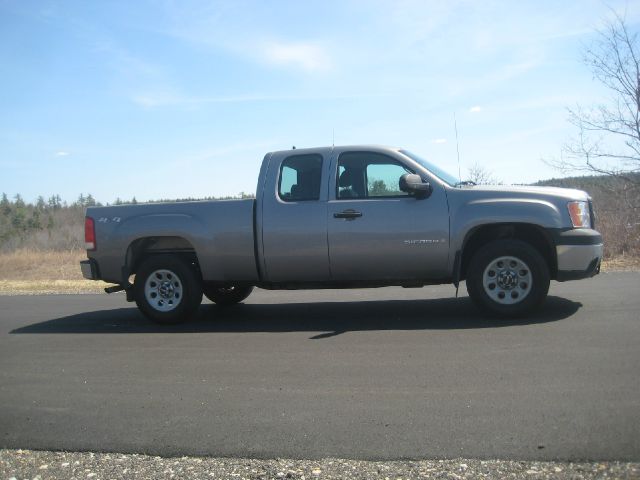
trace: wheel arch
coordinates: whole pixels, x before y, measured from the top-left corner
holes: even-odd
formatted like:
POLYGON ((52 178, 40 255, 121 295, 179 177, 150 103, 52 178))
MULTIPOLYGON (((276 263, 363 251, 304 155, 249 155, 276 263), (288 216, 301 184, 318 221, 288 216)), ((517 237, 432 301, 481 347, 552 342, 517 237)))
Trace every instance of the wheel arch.
POLYGON ((170 254, 178 256, 195 267, 199 277, 201 278, 200 267, 196 250, 192 243, 184 237, 176 236, 147 236, 135 239, 129 245, 126 252, 125 267, 125 278, 135 274, 142 263, 151 255, 155 255, 170 254))
POLYGON ((555 279, 557 275, 557 256, 553 240, 547 231, 541 226, 529 223, 505 222, 480 225, 473 228, 466 234, 460 251, 457 255, 457 262, 458 280, 466 280, 468 268, 472 257, 481 247, 492 241, 502 239, 517 239, 530 245, 540 253, 547 264, 551 278, 555 279))

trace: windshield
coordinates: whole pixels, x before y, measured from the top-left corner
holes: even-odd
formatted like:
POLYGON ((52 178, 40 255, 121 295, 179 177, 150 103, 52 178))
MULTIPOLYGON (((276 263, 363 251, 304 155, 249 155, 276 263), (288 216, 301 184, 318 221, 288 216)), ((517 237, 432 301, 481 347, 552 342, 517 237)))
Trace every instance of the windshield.
POLYGON ((440 179, 451 186, 455 186, 459 184, 460 180, 454 176, 443 170, 437 166, 426 160, 406 150, 400 150, 399 152, 413 160, 422 166, 430 172, 435 175, 440 179))

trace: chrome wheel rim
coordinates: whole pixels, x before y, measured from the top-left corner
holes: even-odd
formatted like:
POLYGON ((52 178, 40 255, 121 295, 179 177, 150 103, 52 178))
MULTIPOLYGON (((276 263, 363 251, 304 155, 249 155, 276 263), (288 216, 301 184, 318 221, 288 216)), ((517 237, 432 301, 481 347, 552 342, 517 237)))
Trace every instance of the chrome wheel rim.
POLYGON ((507 305, 516 304, 523 301, 529 294, 531 290, 533 277, 527 264, 519 258, 511 256, 503 256, 492 260, 486 268, 483 275, 483 286, 486 294, 494 301, 500 304, 507 305))
POLYGON ((168 312, 174 310, 179 305, 182 300, 183 294, 183 287, 180 278, 172 271, 165 269, 160 269, 151 273, 147 278, 145 284, 145 296, 146 300, 151 307, 160 312, 168 312))

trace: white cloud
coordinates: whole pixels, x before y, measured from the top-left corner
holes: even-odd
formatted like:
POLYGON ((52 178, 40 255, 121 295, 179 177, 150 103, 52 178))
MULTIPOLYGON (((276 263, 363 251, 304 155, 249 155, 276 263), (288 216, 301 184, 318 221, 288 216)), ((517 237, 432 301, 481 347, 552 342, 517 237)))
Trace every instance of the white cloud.
POLYGON ((248 8, 242 1, 214 3, 207 1, 188 9, 182 8, 179 3, 166 2, 164 17, 167 23, 157 26, 158 31, 191 43, 199 44, 212 51, 225 51, 235 56, 270 66, 287 67, 308 72, 327 71, 334 65, 336 52, 330 52, 331 42, 322 43, 323 39, 330 39, 331 35, 318 37, 318 32, 306 32, 299 36, 286 36, 282 33, 289 29, 287 15, 276 14, 277 10, 268 3, 258 3, 248 8), (276 15, 270 21, 266 19, 276 15))
POLYGON ((254 102, 274 100, 286 100, 294 98, 287 96, 247 95, 239 95, 219 96, 205 97, 191 96, 166 90, 168 91, 149 91, 142 93, 133 94, 130 99, 134 103, 145 108, 168 107, 174 106, 179 107, 196 107, 208 104, 227 103, 235 103, 254 102))
POLYGON ((62 157, 70 155, 70 153, 66 151, 59 151, 55 153, 56 158, 57 157, 62 157))
POLYGON ((325 49, 317 44, 305 42, 272 42, 265 45, 263 51, 263 58, 266 62, 274 65, 293 66, 309 72, 316 71, 325 71, 331 69, 331 61, 330 57, 325 49))
POLYGON ((481 107, 476 105, 476 106, 471 107, 469 110, 470 113, 477 113, 481 111, 482 109, 481 107))
POLYGON ((437 138, 439 139, 434 139, 433 138, 432 143, 437 144, 443 144, 447 143, 447 139, 443 138, 437 138))
POLYGON ((134 93, 130 98, 133 103, 145 108, 150 108, 172 106, 187 106, 201 103, 198 98, 185 96, 179 93, 166 89, 168 90, 148 90, 142 93, 134 93))
POLYGON ((239 103, 262 102, 270 102, 324 100, 347 100, 361 98, 378 98, 385 95, 378 95, 362 93, 326 94, 328 95, 316 94, 243 94, 220 96, 192 96, 169 90, 163 90, 155 91, 151 90, 140 93, 132 93, 129 97, 130 101, 139 106, 145 108, 175 107, 186 108, 196 108, 210 104, 239 103))

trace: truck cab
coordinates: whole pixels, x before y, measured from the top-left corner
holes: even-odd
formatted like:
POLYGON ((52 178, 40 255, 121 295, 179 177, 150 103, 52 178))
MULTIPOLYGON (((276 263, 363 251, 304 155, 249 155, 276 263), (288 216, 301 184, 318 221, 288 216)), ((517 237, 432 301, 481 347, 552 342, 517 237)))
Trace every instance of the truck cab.
POLYGON ((333 149, 307 149, 273 153, 265 163, 264 181, 259 189, 257 208, 257 230, 263 233, 258 239, 258 247, 264 262, 261 266, 263 279, 268 282, 359 284, 387 284, 391 282, 407 283, 447 278, 449 259, 449 210, 444 182, 398 151, 372 147, 338 147, 333 149), (422 196, 399 188, 400 179, 407 174, 418 175, 428 188, 422 196))

